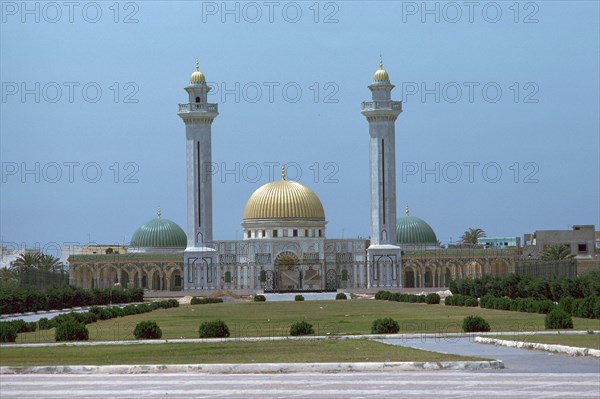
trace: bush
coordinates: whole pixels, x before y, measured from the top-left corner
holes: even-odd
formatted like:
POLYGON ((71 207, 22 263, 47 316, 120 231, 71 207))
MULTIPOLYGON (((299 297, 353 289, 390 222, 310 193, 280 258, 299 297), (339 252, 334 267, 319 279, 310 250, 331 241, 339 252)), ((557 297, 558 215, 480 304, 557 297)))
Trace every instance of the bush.
POLYGON ((338 300, 347 300, 346 294, 342 293, 337 293, 335 299, 338 300))
POLYGON ((214 320, 216 321, 211 321, 202 323, 199 328, 199 338, 221 338, 230 336, 229 328, 223 321, 219 320, 214 320))
POLYGON ((486 320, 479 316, 468 316, 464 318, 462 327, 464 332, 486 332, 490 331, 490 325, 486 320))
POLYGON ((400 293, 391 293, 388 299, 389 301, 393 301, 400 302, 403 298, 402 294, 400 293))
POLYGON ((38 326, 39 330, 48 330, 57 326, 57 323, 53 320, 55 319, 50 319, 43 317, 45 318, 41 318, 38 322, 38 326))
POLYGON ((441 300, 441 298, 439 294, 435 293, 429 293, 425 298, 425 302, 428 304, 439 304, 441 300))
POLYGON ((464 299, 464 306, 467 307, 476 307, 478 306, 478 302, 477 298, 469 296, 466 296, 464 299))
POLYGON ((565 296, 560 299, 558 306, 559 309, 569 314, 572 314, 573 306, 574 302, 574 298, 570 296, 565 296))
POLYGON ((537 313, 543 314, 547 314, 553 310, 556 309, 556 305, 552 301, 548 300, 537 301, 537 313))
POLYGON ((567 313, 559 309, 555 309, 546 315, 545 320, 545 329, 573 329, 573 322, 571 316, 567 313))
POLYGON ((303 295, 296 295, 294 299, 296 301, 304 301, 304 299, 303 295))
POLYGON ((85 325, 71 318, 59 324, 55 332, 55 341, 59 342, 62 341, 75 341, 88 340, 89 336, 89 332, 85 325))
POLYGON ((260 295, 254 295, 253 300, 255 302, 264 302, 266 301, 266 297, 263 295, 258 294, 260 295))
POLYGON ((8 322, 0 322, 0 342, 15 342, 18 333, 17 329, 12 323, 8 322))
POLYGON ((134 333, 134 337, 137 339, 160 339, 162 336, 162 332, 160 328, 155 321, 142 321, 135 326, 134 333))
POLYGON ((489 308, 493 305, 493 301, 495 300, 494 296, 487 294, 480 298, 479 302, 479 306, 482 308, 489 308))
POLYGON ((215 298, 197 297, 193 297, 191 301, 191 305, 202 304, 222 303, 223 303, 223 299, 221 298, 215 298))
POLYGON ((376 334, 395 334, 399 332, 399 323, 392 319, 393 318, 387 318, 377 319, 373 321, 371 329, 371 333, 376 334))
POLYGON ((300 321, 302 322, 297 322, 291 325, 290 330, 290 335, 295 336, 314 334, 314 330, 312 324, 308 323, 305 321, 300 321))
POLYGON ((390 296, 391 296, 391 292, 383 290, 379 290, 375 295, 375 299, 378 300, 389 300, 390 296))
POLYGON ((25 321, 21 319, 10 321, 6 323, 12 324, 14 328, 15 328, 17 333, 31 332, 35 332, 37 327, 37 323, 35 322, 25 322, 25 321))

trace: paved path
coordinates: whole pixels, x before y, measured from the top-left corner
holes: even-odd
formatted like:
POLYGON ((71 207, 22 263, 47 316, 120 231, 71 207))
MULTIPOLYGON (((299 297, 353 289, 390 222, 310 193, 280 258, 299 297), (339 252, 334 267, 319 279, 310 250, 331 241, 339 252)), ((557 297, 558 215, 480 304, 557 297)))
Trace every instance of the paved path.
POLYGON ((408 339, 386 339, 381 341, 387 343, 413 347, 426 350, 468 356, 473 356, 503 361, 505 369, 498 372, 512 373, 519 372, 554 373, 594 373, 596 379, 600 380, 600 359, 588 357, 584 358, 538 351, 475 343, 473 337, 462 338, 454 337, 441 338, 408 339))
POLYGON ((467 372, 433 372, 398 372, 319 374, 313 373, 257 375, 158 374, 126 375, 23 375, 0 376, 2 388, 2 398, 66 398, 93 399, 142 397, 147 398, 336 398, 444 398, 473 397, 490 399, 499 398, 598 398, 600 383, 597 378, 585 378, 578 374, 566 373, 554 374, 522 373, 510 374, 467 372))

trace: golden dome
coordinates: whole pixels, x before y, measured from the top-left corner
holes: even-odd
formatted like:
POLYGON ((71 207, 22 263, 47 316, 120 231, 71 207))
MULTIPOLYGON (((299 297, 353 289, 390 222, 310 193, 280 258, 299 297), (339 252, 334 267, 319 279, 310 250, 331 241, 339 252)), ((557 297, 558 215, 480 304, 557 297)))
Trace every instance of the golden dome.
POLYGON ((268 183, 257 189, 250 197, 245 207, 243 216, 244 220, 253 219, 296 219, 325 220, 324 209, 317 195, 307 187, 297 182, 285 180, 284 174, 281 180, 268 183))
POLYGON ((389 82, 389 76, 387 72, 383 69, 382 57, 380 55, 380 62, 379 69, 375 72, 374 77, 374 82, 389 82))
POLYGON ((205 77, 203 73, 199 71, 199 62, 197 58, 196 60, 196 71, 194 71, 190 77, 190 84, 201 84, 205 83, 205 77))

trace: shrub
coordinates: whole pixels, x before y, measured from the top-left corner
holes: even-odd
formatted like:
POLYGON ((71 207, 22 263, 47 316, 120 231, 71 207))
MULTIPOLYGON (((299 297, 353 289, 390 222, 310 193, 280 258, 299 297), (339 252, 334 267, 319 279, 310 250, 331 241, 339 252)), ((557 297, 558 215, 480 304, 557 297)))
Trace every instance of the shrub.
POLYGON ((155 321, 142 321, 135 326, 134 333, 134 337, 137 339, 158 339, 162 337, 162 332, 160 328, 155 321))
POLYGON ((266 301, 266 297, 263 295, 258 294, 260 295, 254 295, 253 300, 255 302, 264 302, 266 301))
POLYGON ((191 301, 191 305, 202 304, 220 303, 224 303, 222 298, 207 298, 203 297, 197 298, 199 297, 193 297, 191 301))
POLYGON ((89 332, 85 325, 73 319, 68 319, 58 325, 55 332, 55 339, 57 342, 64 341, 73 341, 88 340, 89 336, 89 332))
POLYGON ((17 329, 12 323, 8 322, 0 322, 0 342, 15 342, 18 333, 17 329))
POLYGON ((600 296, 590 296, 588 297, 582 298, 574 300, 571 314, 576 317, 591 318, 600 318, 600 296))
POLYGON ((401 293, 391 293, 388 300, 390 301, 394 301, 399 302, 403 299, 403 297, 401 293))
POLYGON ((545 320, 545 329, 573 329, 573 322, 571 316, 567 313, 559 309, 555 309, 546 315, 545 320))
POLYGON ((469 296, 466 296, 464 299, 464 306, 467 307, 476 307, 478 306, 478 302, 477 298, 469 296))
POLYGON ((107 309, 112 313, 112 318, 121 317, 125 316, 123 309, 118 306, 113 306, 107 309))
POLYGON ((395 334, 399 332, 399 324, 393 319, 388 317, 388 318, 377 319, 373 321, 371 329, 371 333, 376 334, 395 334))
POLYGON ((441 298, 439 294, 435 293, 429 293, 425 298, 425 302, 428 304, 439 304, 441 300, 441 298))
POLYGON ((337 293, 335 299, 338 300, 347 300, 346 294, 342 293, 337 293))
POLYGON ((375 295, 375 299, 378 300, 388 300, 391 295, 391 292, 383 290, 379 290, 375 295))
POLYGON ((300 321, 302 322, 297 322, 291 325, 290 330, 290 335, 295 336, 314 334, 314 330, 312 324, 308 323, 305 321, 300 321))
POLYGON ((32 332, 36 331, 37 326, 37 322, 25 322, 25 321, 21 319, 17 319, 9 322, 6 322, 12 324, 14 328, 15 328, 17 333, 32 332))
POLYGON ((479 306, 482 308, 490 308, 493 304, 494 298, 495 300, 494 296, 487 294, 480 298, 479 302, 479 306))
POLYGON ((230 335, 229 329, 227 325, 223 321, 219 320, 214 320, 216 321, 211 321, 202 323, 199 328, 199 338, 216 338, 229 337, 230 335))
POLYGON ((45 318, 41 318, 38 322, 38 326, 39 330, 48 330, 57 326, 57 323, 53 320, 55 319, 50 319, 43 317, 45 318))
POLYGON ((567 313, 572 314, 574 299, 573 297, 569 296, 565 296, 560 299, 558 306, 559 309, 567 313))
POLYGON ((296 301, 304 301, 304 299, 303 295, 296 295, 294 299, 296 301))
POLYGON ((553 310, 556 309, 556 305, 552 301, 548 300, 541 300, 543 301, 538 301, 537 306, 537 313, 543 314, 547 314, 553 310))
POLYGON ((468 316, 464 318, 462 326, 464 332, 486 332, 490 331, 490 325, 486 320, 479 316, 468 316))

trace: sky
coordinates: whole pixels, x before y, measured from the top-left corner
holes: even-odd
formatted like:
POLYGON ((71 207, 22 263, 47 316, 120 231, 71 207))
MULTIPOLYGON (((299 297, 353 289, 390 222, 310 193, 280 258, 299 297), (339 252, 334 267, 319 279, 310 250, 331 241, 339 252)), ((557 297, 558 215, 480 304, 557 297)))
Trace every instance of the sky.
POLYGON ((401 218, 407 203, 411 214, 429 222, 441 243, 456 242, 468 227, 483 228, 489 236, 518 236, 538 230, 567 229, 576 224, 600 224, 599 3, 594 1, 413 2, 409 1, 269 2, 155 1, 41 2, 1 1, 0 50, 0 151, 2 170, 0 201, 0 239, 7 248, 93 243, 127 244, 137 227, 156 216, 157 210, 186 229, 185 128, 177 113, 179 103, 188 102, 185 88, 198 56, 200 69, 213 89, 208 100, 219 104, 219 114, 212 126, 214 238, 242 239, 241 221, 244 205, 254 190, 279 176, 282 162, 287 165, 288 177, 309 186, 320 197, 326 213, 328 238, 369 237, 368 124, 360 112, 361 102, 372 98, 368 87, 379 64, 379 54, 395 88, 391 96, 404 104, 396 123, 397 210, 401 218))

